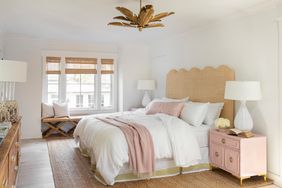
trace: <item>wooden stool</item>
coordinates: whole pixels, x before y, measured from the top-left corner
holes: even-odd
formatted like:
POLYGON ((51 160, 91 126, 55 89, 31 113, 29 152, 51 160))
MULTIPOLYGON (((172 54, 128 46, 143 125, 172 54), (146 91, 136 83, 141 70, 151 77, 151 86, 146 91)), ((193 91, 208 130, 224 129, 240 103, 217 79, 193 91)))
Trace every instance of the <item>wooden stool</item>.
POLYGON ((68 117, 50 118, 46 118, 42 119, 42 123, 47 126, 48 126, 48 129, 42 133, 43 137, 43 138, 47 138, 52 135, 52 134, 56 132, 64 136, 68 137, 72 137, 72 135, 68 134, 62 130, 62 128, 64 125, 64 123, 69 122, 75 126, 71 129, 72 132, 77 125, 80 120, 84 117, 87 117, 85 116, 70 116, 68 117))

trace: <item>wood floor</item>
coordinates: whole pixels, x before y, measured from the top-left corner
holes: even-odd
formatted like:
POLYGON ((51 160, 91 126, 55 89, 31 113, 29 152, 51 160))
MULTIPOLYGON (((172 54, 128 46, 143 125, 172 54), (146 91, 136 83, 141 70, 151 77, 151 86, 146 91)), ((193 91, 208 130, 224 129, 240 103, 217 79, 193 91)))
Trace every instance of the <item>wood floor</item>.
MULTIPOLYGON (((55 188, 54 183, 52 171, 50 163, 48 151, 47 144, 44 140, 38 139, 40 140, 26 140, 22 141, 21 148, 21 155, 20 168, 17 183, 17 188, 55 188)), ((278 188, 276 185, 272 185, 264 187, 262 188, 278 188)))

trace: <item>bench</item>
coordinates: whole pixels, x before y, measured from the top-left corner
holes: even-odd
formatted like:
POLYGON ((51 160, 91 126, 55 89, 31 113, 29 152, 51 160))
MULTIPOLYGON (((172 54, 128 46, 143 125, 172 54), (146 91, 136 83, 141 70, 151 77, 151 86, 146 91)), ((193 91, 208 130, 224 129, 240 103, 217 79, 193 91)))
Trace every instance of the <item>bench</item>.
POLYGON ((83 116, 77 116, 61 117, 55 118, 57 117, 50 118, 46 118, 42 119, 42 123, 48 127, 47 130, 46 130, 42 133, 43 137, 43 138, 47 138, 53 134, 54 133, 58 133, 64 136, 68 137, 72 137, 72 132, 75 128, 80 120, 84 117, 86 117, 86 115, 81 115, 83 116), (62 128, 66 122, 68 122, 75 126, 66 133, 62 128))

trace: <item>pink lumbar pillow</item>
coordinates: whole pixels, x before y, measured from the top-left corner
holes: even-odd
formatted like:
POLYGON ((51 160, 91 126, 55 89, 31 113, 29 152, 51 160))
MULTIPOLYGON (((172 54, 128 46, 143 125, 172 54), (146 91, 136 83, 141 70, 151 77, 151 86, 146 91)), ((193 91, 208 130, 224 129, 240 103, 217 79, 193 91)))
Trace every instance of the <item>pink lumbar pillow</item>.
POLYGON ((184 106, 184 102, 153 102, 150 106, 150 108, 146 110, 146 115, 150 115, 159 113, 163 113, 169 115, 177 117, 179 117, 184 106))

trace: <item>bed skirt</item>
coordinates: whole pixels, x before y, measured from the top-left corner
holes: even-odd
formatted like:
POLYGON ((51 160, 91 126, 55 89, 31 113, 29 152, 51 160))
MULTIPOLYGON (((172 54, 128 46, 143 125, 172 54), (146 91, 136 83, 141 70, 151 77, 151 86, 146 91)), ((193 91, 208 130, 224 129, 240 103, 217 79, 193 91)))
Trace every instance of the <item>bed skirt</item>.
MULTIPOLYGON (((171 159, 167 159, 157 160, 156 163, 156 171, 155 171, 153 176, 148 179, 150 179, 167 177, 197 172, 208 170, 211 170, 211 166, 209 163, 209 149, 208 147, 204 147, 200 149, 202 157, 202 159, 199 164, 190 166, 188 167, 176 167, 173 160, 171 159)), ((119 175, 115 178, 115 183, 120 182, 134 181, 147 179, 149 178, 145 178, 139 177, 131 172, 130 168, 129 168, 128 164, 124 164, 124 166, 121 170, 119 175)), ((79 147, 82 155, 91 159, 91 168, 92 170, 95 174, 95 178, 100 182, 105 185, 107 185, 100 173, 96 168, 95 162, 91 158, 88 154, 88 150, 87 152, 83 147, 79 147)))
MULTIPOLYGON (((150 177, 149 179, 162 178, 167 177, 176 176, 176 175, 192 173, 204 171, 209 170, 211 170, 211 167, 209 163, 202 163, 204 164, 199 164, 184 168, 182 167, 174 167, 166 169, 159 170, 155 171, 154 176, 150 177)), ((115 179, 115 183, 120 182, 135 181, 148 179, 148 178, 141 178, 136 175, 132 174, 133 173, 129 173, 127 174, 122 174, 118 175, 115 179)), ((105 185, 107 185, 103 178, 98 171, 95 171, 95 178, 100 182, 105 185)))

